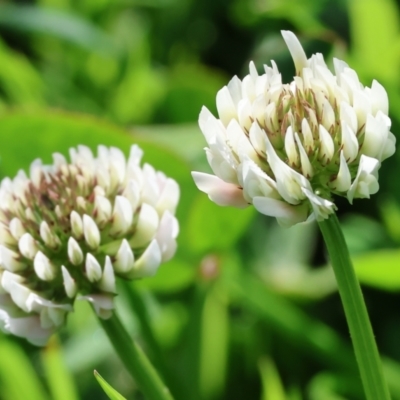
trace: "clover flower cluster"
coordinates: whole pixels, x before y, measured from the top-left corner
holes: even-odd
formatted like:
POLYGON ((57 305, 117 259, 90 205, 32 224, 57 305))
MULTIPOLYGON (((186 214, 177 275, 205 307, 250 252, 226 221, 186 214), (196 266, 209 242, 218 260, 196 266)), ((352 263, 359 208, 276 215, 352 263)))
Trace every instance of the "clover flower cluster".
POLYGON ((242 81, 235 76, 217 95, 217 107, 219 119, 215 118, 206 107, 202 109, 199 119, 199 124, 208 144, 206 151, 208 161, 215 175, 193 172, 193 177, 198 188, 209 195, 210 199, 220 205, 244 207, 252 203, 259 212, 276 218, 281 225, 289 226, 310 219, 324 220, 337 209, 331 195, 345 196, 352 204, 353 198, 368 198, 379 190, 378 171, 382 161, 395 152, 395 137, 390 131, 391 121, 388 115, 388 98, 385 90, 375 79, 370 87, 363 87, 355 71, 342 61, 334 58, 335 75, 327 68, 322 54, 314 54, 308 60, 299 41, 292 32, 283 30, 282 34, 294 61, 297 73, 292 82, 284 85, 276 64, 272 61, 272 67, 265 66, 265 74, 259 75, 253 63, 250 63, 250 73, 242 81))
POLYGON ((137 279, 155 274, 160 264, 170 259, 175 252, 178 223, 174 215, 179 198, 179 188, 176 182, 147 164, 140 166, 142 151, 138 146, 133 145, 128 161, 119 149, 99 146, 97 159, 85 145, 70 150, 70 163, 60 154, 53 154, 54 165, 43 165, 39 159, 31 164, 29 177, 21 170, 13 180, 7 178, 2 181, 0 187, 0 328, 38 345, 45 344, 49 336, 63 324, 76 298, 85 299, 92 303, 95 310, 100 317, 107 318, 112 315, 116 276, 126 279, 137 279))

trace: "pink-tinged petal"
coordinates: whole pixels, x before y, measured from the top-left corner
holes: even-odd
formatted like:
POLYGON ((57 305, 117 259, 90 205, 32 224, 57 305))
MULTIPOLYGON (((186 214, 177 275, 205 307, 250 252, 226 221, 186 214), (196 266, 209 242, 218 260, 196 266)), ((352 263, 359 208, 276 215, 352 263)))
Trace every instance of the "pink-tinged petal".
POLYGON ((265 197, 253 197, 253 203, 254 207, 261 213, 265 215, 277 218, 280 225, 289 227, 298 223, 306 221, 308 214, 308 207, 307 203, 300 204, 295 206, 291 205, 284 201, 279 200, 265 197))
POLYGON ((198 172, 192 172, 192 176, 198 189, 209 195, 210 200, 221 206, 233 206, 239 208, 244 208, 248 206, 247 202, 244 198, 242 189, 232 184, 225 182, 216 176, 204 173, 198 172))

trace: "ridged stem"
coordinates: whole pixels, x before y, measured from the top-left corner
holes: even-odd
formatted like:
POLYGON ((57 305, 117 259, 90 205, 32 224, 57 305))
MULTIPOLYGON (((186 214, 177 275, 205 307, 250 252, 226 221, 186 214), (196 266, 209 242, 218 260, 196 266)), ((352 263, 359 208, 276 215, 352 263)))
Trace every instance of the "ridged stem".
POLYGON ((143 351, 131 338, 125 329, 115 312, 112 317, 106 320, 98 318, 99 322, 106 333, 111 343, 124 365, 148 400, 174 400, 168 389, 162 381, 155 369, 143 351))
POLYGON ((390 394, 382 370, 381 362, 368 314, 359 283, 356 276, 345 240, 338 220, 336 214, 332 214, 329 219, 319 222, 319 225, 327 247, 331 262, 336 278, 340 295, 343 305, 351 336, 356 357, 365 393, 367 400, 390 400, 390 394))

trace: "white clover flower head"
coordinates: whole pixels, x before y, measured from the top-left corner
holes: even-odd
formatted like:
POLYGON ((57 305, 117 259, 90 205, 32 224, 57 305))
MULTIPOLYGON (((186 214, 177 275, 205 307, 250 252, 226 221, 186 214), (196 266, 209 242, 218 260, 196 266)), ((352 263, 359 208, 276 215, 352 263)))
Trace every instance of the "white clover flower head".
POLYGON ((335 75, 327 68, 322 54, 317 53, 308 59, 298 39, 291 31, 281 31, 293 59, 297 74, 289 84, 282 83, 281 75, 274 60, 271 67, 265 65, 265 74, 258 75, 254 63, 250 62, 250 73, 241 81, 236 75, 217 95, 218 120, 204 107, 200 113, 199 124, 207 142, 206 155, 214 175, 198 172, 191 173, 198 188, 208 194, 209 198, 219 205, 241 207, 253 204, 259 212, 276 218, 281 225, 288 226, 311 219, 324 220, 337 209, 331 195, 345 196, 352 204, 353 198, 368 198, 379 190, 378 173, 381 162, 395 152, 395 137, 390 131, 391 121, 388 115, 388 97, 384 88, 375 79, 370 87, 364 87, 359 81, 357 74, 343 61, 334 59, 335 75))
POLYGON ((29 177, 21 170, 13 180, 6 178, 0 183, 0 327, 7 332, 23 337, 37 345, 45 344, 49 336, 62 325, 76 298, 89 300, 100 317, 107 318, 112 315, 116 276, 126 279, 137 279, 154 275, 161 263, 167 261, 174 255, 179 227, 174 214, 180 196, 178 184, 148 164, 141 165, 142 149, 133 145, 128 160, 118 148, 99 146, 97 158, 85 145, 70 150, 70 163, 60 154, 54 154, 54 165, 43 165, 39 159, 32 163, 29 177))

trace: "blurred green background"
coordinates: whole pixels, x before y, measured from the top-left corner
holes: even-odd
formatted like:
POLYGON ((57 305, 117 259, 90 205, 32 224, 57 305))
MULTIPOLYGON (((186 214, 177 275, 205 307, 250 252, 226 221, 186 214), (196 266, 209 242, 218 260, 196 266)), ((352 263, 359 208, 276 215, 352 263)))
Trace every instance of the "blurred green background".
MULTIPOLYGON (((195 188, 190 176, 190 170, 208 170, 203 149, 205 143, 196 122, 202 104, 215 111, 215 94, 234 75, 245 76, 251 58, 261 72, 263 64, 274 58, 287 82, 295 71, 280 34, 281 28, 295 31, 308 54, 322 51, 330 61, 333 56, 346 60, 367 86, 375 77, 389 92, 393 132, 398 135, 400 122, 400 45, 399 0, 48 0, 4 1, 0 2, 0 177, 13 176, 19 168, 26 168, 37 156, 49 163, 54 150, 67 154, 68 147, 83 143, 95 149, 98 144, 117 145, 127 152, 131 143, 138 142, 145 151, 145 159, 174 178, 181 184, 182 197, 178 213, 181 229, 178 254, 152 278, 120 287, 117 308, 132 335, 137 338, 161 373, 177 400, 306 400, 364 399, 338 294, 317 226, 305 225, 283 230, 272 220, 255 213, 253 209, 241 210, 217 207, 195 188)), ((128 399, 143 399, 114 353, 86 303, 78 303, 67 324, 45 349, 38 349, 21 340, 0 333, 0 400, 66 400, 107 398, 93 376, 94 368, 128 399)), ((337 199, 340 218, 363 288, 394 400, 400 398, 400 161, 398 153, 384 163, 380 171, 380 192, 370 200, 358 200, 352 207, 343 199, 337 199)))

